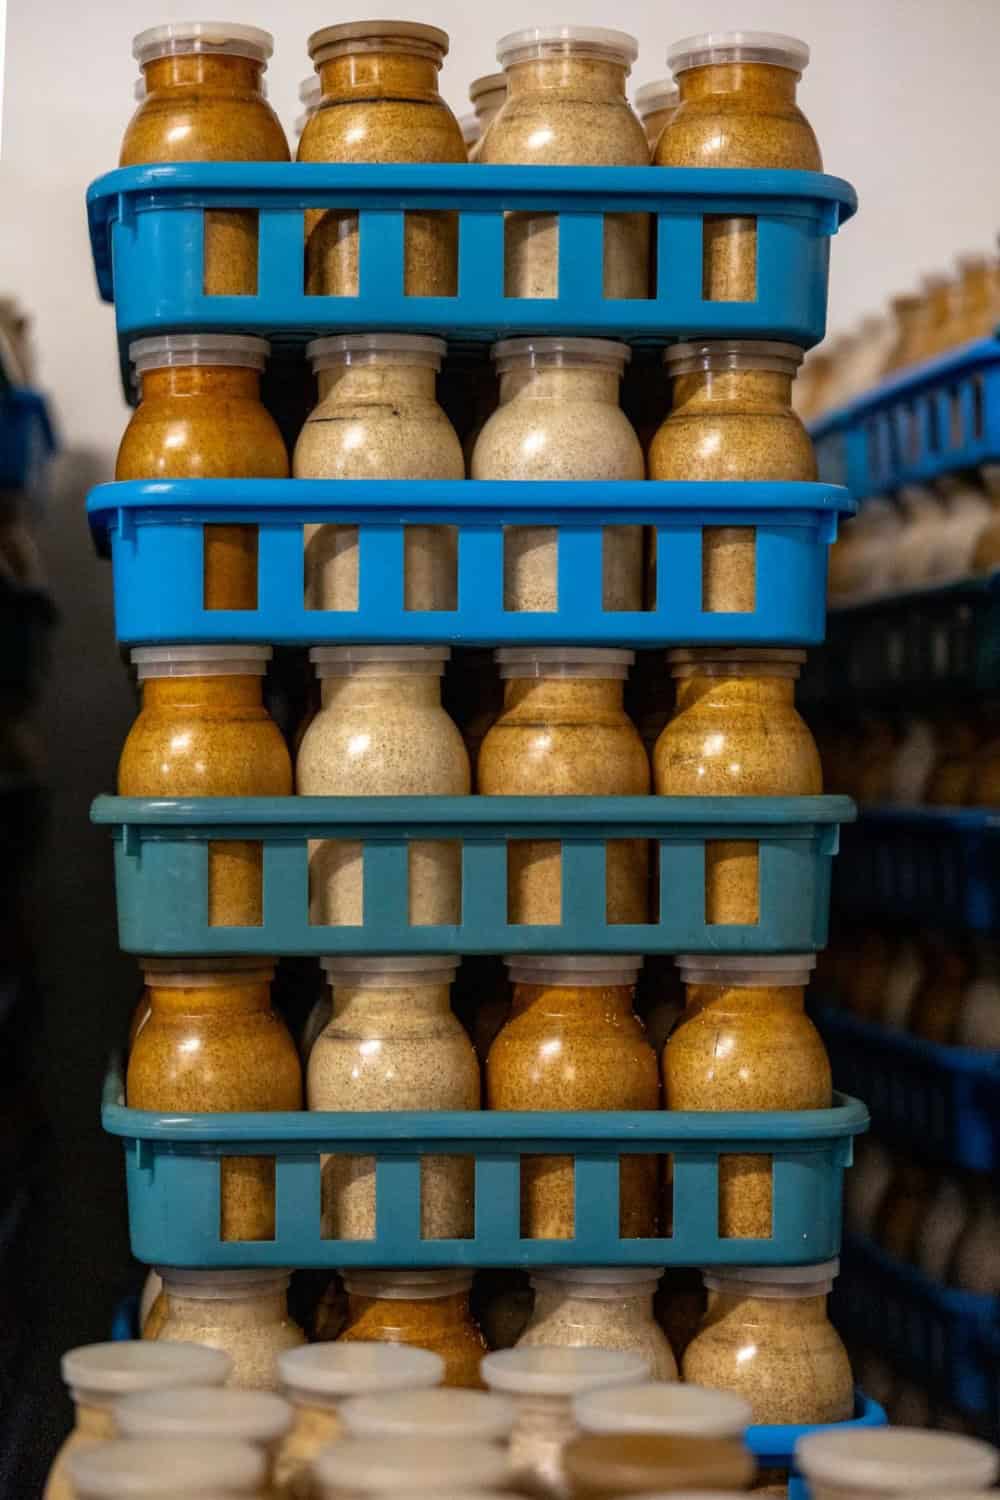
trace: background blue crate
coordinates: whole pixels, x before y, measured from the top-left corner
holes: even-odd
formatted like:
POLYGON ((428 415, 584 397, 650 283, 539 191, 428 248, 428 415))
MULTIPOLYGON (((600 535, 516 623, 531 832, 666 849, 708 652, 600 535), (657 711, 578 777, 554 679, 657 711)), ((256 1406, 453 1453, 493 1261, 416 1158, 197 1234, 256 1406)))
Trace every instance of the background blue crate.
POLYGON ((868 1428, 888 1425, 886 1414, 879 1404, 858 1390, 856 1394, 854 1417, 843 1423, 795 1425, 791 1424, 753 1425, 747 1430, 746 1441, 760 1468, 787 1470, 789 1479, 788 1500, 808 1500, 809 1491, 805 1481, 795 1468, 793 1455, 799 1439, 815 1431, 868 1428))

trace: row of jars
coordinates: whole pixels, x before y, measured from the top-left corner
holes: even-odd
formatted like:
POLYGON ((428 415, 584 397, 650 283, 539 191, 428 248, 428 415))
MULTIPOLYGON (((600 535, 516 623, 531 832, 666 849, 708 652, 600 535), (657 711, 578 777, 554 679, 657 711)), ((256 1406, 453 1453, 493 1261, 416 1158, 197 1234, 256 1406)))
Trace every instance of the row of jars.
POLYGON ((928 718, 914 714, 893 719, 873 716, 857 723, 817 724, 816 737, 822 760, 824 781, 829 791, 854 797, 859 803, 944 806, 995 806, 1000 804, 1000 728, 993 705, 986 703, 959 707, 945 718, 928 718))

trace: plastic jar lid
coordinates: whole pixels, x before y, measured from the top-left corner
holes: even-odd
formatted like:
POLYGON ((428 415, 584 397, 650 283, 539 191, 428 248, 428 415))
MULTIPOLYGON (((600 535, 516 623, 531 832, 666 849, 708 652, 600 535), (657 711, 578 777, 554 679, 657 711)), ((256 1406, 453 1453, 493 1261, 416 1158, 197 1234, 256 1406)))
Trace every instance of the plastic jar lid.
POLYGON ((308 39, 307 51, 317 67, 340 56, 373 52, 393 52, 424 56, 440 64, 448 53, 450 40, 447 32, 429 24, 398 20, 370 20, 335 24, 312 33, 308 39))
POLYGON ((228 22, 191 21, 162 24, 145 30, 135 36, 132 46, 133 57, 143 66, 161 57, 195 53, 211 53, 248 58, 265 65, 273 53, 274 39, 270 33, 260 28, 228 22))
POLYGON ((510 1464, 506 1453, 494 1444, 473 1440, 457 1443, 452 1439, 418 1438, 379 1438, 345 1437, 321 1452, 315 1461, 313 1472, 321 1487, 336 1492, 356 1490, 373 1493, 409 1491, 428 1488, 440 1489, 459 1486, 503 1486, 510 1477, 510 1464))
POLYGON ((635 659, 635 653, 627 650, 567 646, 563 647, 505 647, 494 651, 494 658, 499 666, 501 680, 517 679, 574 677, 613 680, 624 680, 635 659))
POLYGON ((754 955, 736 955, 685 954, 677 956, 676 961, 683 983, 754 987, 801 987, 808 983, 816 964, 816 954, 754 955))
POLYGON ((583 988, 634 985, 643 962, 642 957, 635 955, 544 955, 526 954, 505 957, 505 962, 511 982, 518 984, 560 985, 583 988))
POLYGON ((259 1446, 269 1446, 284 1436, 292 1425, 292 1411, 287 1401, 269 1391, 195 1387, 140 1392, 117 1402, 114 1411, 115 1423, 120 1435, 127 1438, 233 1439, 259 1446))
POLYGON ((795 1445, 795 1457, 810 1483, 827 1483, 842 1490, 898 1495, 908 1490, 938 1497, 944 1485, 987 1488, 998 1476, 998 1451, 987 1443, 961 1435, 914 1428, 888 1427, 880 1429, 815 1432, 802 1437, 795 1445))
POLYGON ((475 105, 483 96, 495 93, 507 93, 507 80, 504 72, 496 72, 487 75, 483 75, 473 80, 469 85, 468 94, 469 100, 475 105))
POLYGON ((465 145, 468 149, 477 143, 481 133, 481 124, 478 117, 474 114, 464 114, 459 119, 459 124, 465 145))
POLYGON ((504 69, 519 63, 560 53, 599 58, 618 63, 628 70, 638 55, 638 43, 635 37, 618 30, 576 25, 552 25, 529 27, 509 33, 498 40, 496 52, 497 60, 504 69))
POLYGON ((613 1392, 596 1391, 583 1394, 574 1402, 574 1416, 578 1427, 584 1432, 607 1433, 638 1432, 713 1437, 740 1437, 753 1419, 750 1403, 733 1393, 675 1382, 649 1381, 635 1386, 615 1388, 613 1392))
POLYGON ((330 984, 353 985, 362 988, 389 989, 421 985, 452 984, 461 960, 448 956, 415 956, 361 957, 332 955, 321 958, 320 962, 330 984))
POLYGON ((291 1272, 286 1269, 273 1269, 265 1267, 243 1269, 201 1270, 156 1266, 156 1270, 162 1278, 166 1292, 196 1300, 232 1301, 286 1291, 289 1285, 291 1272))
POLYGON ((646 1357, 634 1350, 612 1350, 590 1347, 559 1347, 537 1346, 510 1349, 488 1354, 483 1358, 480 1368, 482 1378, 489 1388, 520 1396, 547 1396, 568 1398, 584 1391, 605 1387, 630 1385, 650 1376, 650 1363, 646 1357))
POLYGON ((395 356, 393 363, 404 363, 408 365, 425 365, 438 371, 447 352, 446 340, 434 336, 391 333, 356 333, 330 336, 310 341, 305 350, 315 372, 343 365, 374 363, 387 356, 395 356))
POLYGON ((359 1342, 355 1343, 324 1343, 302 1346, 279 1354, 277 1362, 280 1382, 293 1399, 320 1405, 335 1405, 343 1398, 439 1386, 444 1378, 445 1366, 442 1358, 431 1350, 384 1342, 359 1342))
POLYGON ((585 366, 602 365, 611 369, 620 375, 632 355, 629 346, 618 341, 585 337, 529 336, 501 340, 492 346, 491 357, 496 364, 499 374, 527 364, 531 367, 555 367, 571 365, 585 366))
POLYGON ((244 367, 263 372, 270 352, 270 343, 262 338, 246 335, 193 333, 160 335, 134 340, 129 346, 129 358, 138 374, 155 369, 173 367, 209 366, 244 367))
POLYGON ((839 1271, 839 1258, 814 1265, 783 1267, 717 1268, 703 1272, 703 1282, 707 1289, 735 1295, 742 1294, 759 1299, 790 1300, 815 1297, 829 1292, 839 1271))
POLYGON ((358 1270, 346 1269, 341 1273, 348 1294, 391 1300, 430 1300, 470 1291, 474 1273, 456 1269, 434 1270, 358 1270))
POLYGON ((174 1439, 118 1439, 89 1446, 68 1455, 68 1471, 77 1500, 125 1500, 189 1493, 196 1496, 200 1489, 217 1488, 237 1494, 258 1494, 266 1475, 265 1455, 250 1445, 231 1440, 178 1442, 174 1439))
POLYGON ((694 676, 790 677, 797 678, 806 658, 806 651, 774 648, 742 648, 706 647, 668 650, 667 660, 676 679, 694 676))
POLYGON ((663 361, 670 375, 674 377, 700 371, 765 371, 794 375, 802 363, 803 351, 799 346, 783 342, 745 339, 721 339, 675 344, 664 349, 663 361))
POLYGON ((555 1267, 533 1272, 530 1278, 532 1286, 537 1290, 549 1291, 563 1288, 568 1296, 585 1300, 619 1300, 624 1295, 652 1294, 665 1270, 663 1266, 649 1268, 643 1267, 596 1267, 585 1268, 555 1267))
POLYGON ((637 89, 634 96, 634 107, 642 120, 650 114, 678 105, 679 100, 679 90, 672 77, 648 82, 637 89))
POLYGON ((181 645, 136 647, 131 650, 131 661, 136 667, 139 682, 154 678, 202 676, 264 676, 273 653, 270 646, 228 644, 224 645, 181 645))
POLYGON ((442 646, 361 646, 313 647, 308 654, 319 679, 356 676, 394 676, 415 675, 442 676, 451 654, 450 648, 442 646))
POLYGON ((495 1442, 507 1439, 514 1425, 515 1411, 512 1403, 500 1395, 469 1389, 400 1390, 394 1393, 359 1396, 343 1403, 339 1413, 348 1434, 355 1437, 386 1438, 424 1437, 464 1442, 471 1439, 495 1442))
POLYGON ((319 76, 314 72, 300 82, 297 93, 298 99, 306 108, 307 113, 311 112, 318 104, 322 96, 322 85, 319 76))
POLYGON ((800 76, 810 60, 810 49, 806 43, 788 35, 766 32, 734 30, 699 34, 681 39, 669 48, 666 61, 674 75, 693 68, 734 62, 763 63, 790 69, 800 76))
POLYGON ((139 959, 139 964, 148 982, 159 988, 211 987, 232 984, 236 975, 248 981, 252 978, 269 983, 274 978, 275 960, 252 956, 221 957, 175 958, 145 957, 139 959))
POLYGON ((134 1340, 101 1343, 70 1349, 61 1358, 61 1377, 76 1401, 93 1406, 108 1406, 130 1393, 194 1385, 222 1386, 231 1373, 232 1361, 223 1351, 194 1343, 134 1340))
POLYGON ((134 83, 133 90, 133 95, 136 102, 140 103, 147 97, 147 85, 144 76, 140 76, 134 83))

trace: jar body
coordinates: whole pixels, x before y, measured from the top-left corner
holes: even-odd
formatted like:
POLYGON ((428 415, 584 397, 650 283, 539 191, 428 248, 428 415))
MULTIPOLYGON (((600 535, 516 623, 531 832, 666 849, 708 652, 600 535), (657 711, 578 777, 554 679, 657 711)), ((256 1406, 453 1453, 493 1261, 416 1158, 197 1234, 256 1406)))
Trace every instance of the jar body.
POLYGON ((240 1389, 272 1390, 278 1387, 277 1357, 286 1350, 304 1345, 305 1333, 289 1318, 285 1293, 269 1293, 230 1300, 211 1300, 184 1296, 168 1289, 166 1293, 166 1317, 155 1336, 159 1341, 193 1342, 221 1349, 232 1358, 233 1368, 227 1384, 240 1389))
POLYGON ((73 1428, 60 1447, 47 1477, 42 1500, 75 1500, 75 1491, 70 1481, 68 1467, 71 1456, 82 1449, 115 1438, 117 1434, 112 1411, 95 1407, 77 1406, 75 1412, 75 1422, 73 1428))
POLYGON ((650 478, 664 480, 744 480, 807 481, 816 480, 816 458, 809 435, 791 403, 792 375, 770 370, 739 368, 694 371, 674 377, 672 409, 654 435, 649 454, 650 478))
POLYGON ((671 1381, 678 1379, 677 1364, 667 1338, 653 1316, 652 1293, 649 1289, 641 1292, 624 1286, 618 1289, 618 1295, 598 1298, 575 1296, 571 1285, 546 1289, 536 1284, 534 1309, 527 1326, 517 1342, 519 1347, 591 1347, 638 1352, 650 1362, 649 1379, 671 1381))
POLYGON ((312 1465, 319 1452, 329 1444, 342 1436, 342 1424, 335 1408, 301 1404, 296 1401, 293 1405, 293 1426, 279 1447, 274 1468, 274 1488, 276 1500, 314 1500, 315 1492, 311 1476, 312 1465))
POLYGON ((350 1292, 348 1324, 340 1336, 343 1341, 386 1341, 428 1349, 440 1355, 445 1363, 444 1386, 482 1388, 478 1365, 488 1348, 470 1313, 468 1293, 457 1293, 421 1300, 365 1296, 350 1292))

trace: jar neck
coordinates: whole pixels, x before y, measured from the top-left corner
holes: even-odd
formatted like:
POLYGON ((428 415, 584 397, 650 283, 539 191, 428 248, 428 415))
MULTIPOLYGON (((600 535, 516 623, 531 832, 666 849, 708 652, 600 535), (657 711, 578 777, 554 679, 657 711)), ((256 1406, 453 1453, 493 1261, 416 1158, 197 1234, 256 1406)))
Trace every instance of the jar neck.
POLYGON ((258 676, 199 676, 149 678, 143 682, 143 707, 156 709, 180 707, 193 708, 219 708, 261 707, 263 700, 263 679, 258 676))
POLYGON ((691 1016, 706 1013, 735 1011, 752 1013, 763 1008, 788 1014, 804 1011, 805 987, 756 985, 752 986, 736 986, 724 984, 695 984, 686 984, 686 1015, 691 1016))
POLYGON ((790 707, 794 705, 795 678, 790 676, 767 676, 765 664, 747 663, 745 673, 721 675, 703 674, 695 670, 694 675, 677 678, 677 710, 688 709, 707 697, 715 704, 754 702, 762 708, 773 707, 790 707))
POLYGON ((154 1015, 167 1019, 180 1015, 224 1013, 228 1016, 245 1015, 268 1012, 271 1008, 270 984, 266 981, 242 981, 236 977, 224 984, 200 985, 195 976, 190 986, 157 986, 156 976, 148 976, 147 981, 150 1003, 154 1015))
POLYGON ((677 78, 681 104, 709 100, 716 96, 746 95, 748 108, 752 97, 754 108, 764 101, 774 104, 795 105, 798 80, 798 75, 793 70, 770 64, 742 62, 711 63, 683 71, 677 78))
POLYGON ((429 1332, 446 1331, 470 1318, 469 1292, 459 1292, 423 1299, 397 1298, 381 1298, 348 1292, 349 1323, 359 1320, 378 1307, 385 1321, 402 1324, 416 1322, 429 1332))
POLYGON ((576 1434, 576 1425, 574 1420, 572 1398, 564 1395, 532 1394, 514 1394, 515 1414, 515 1429, 513 1434, 515 1441, 539 1439, 562 1444, 571 1440, 576 1434))
POLYGON ((599 402, 617 406, 619 398, 619 376, 617 371, 600 366, 590 366, 582 364, 533 366, 524 362, 500 375, 499 396, 501 407, 514 400, 583 401, 599 402))
POLYGON ((781 1326, 821 1325, 827 1322, 827 1299, 825 1295, 789 1298, 756 1297, 728 1291, 718 1291, 711 1294, 707 1319, 709 1325, 754 1323, 781 1326))
POLYGON ((601 710, 624 713, 624 680, 608 678, 590 678, 552 677, 548 678, 511 678, 504 681, 504 711, 521 710, 542 713, 550 712, 575 713, 585 718, 589 712, 601 710))
POLYGON ((632 985, 583 986, 517 982, 513 986, 512 1009, 514 1014, 523 1014, 535 1009, 547 1016, 570 1016, 591 1013, 602 1017, 625 1018, 632 1016, 634 991, 632 985))
POLYGON ((432 365, 399 363, 387 356, 362 364, 338 365, 318 372, 318 387, 321 400, 331 399, 337 402, 376 402, 383 404, 397 400, 435 401, 437 370, 432 365))
POLYGON ((75 1430, 77 1434, 91 1439, 108 1440, 117 1436, 112 1408, 91 1405, 81 1401, 75 1405, 75 1430))
POLYGON ((264 66, 260 61, 232 55, 192 52, 157 58, 146 64, 143 68, 148 94, 167 89, 197 87, 232 92, 261 94, 264 66))
POLYGON ((394 99, 437 100, 439 96, 438 79, 439 61, 433 58, 398 52, 372 52, 352 53, 336 57, 322 63, 319 70, 323 102, 370 101, 374 99, 394 99))
POLYGON ((437 675, 425 673, 400 673, 371 676, 363 674, 341 677, 328 677, 321 679, 321 696, 324 709, 336 708, 342 710, 358 707, 391 705, 394 710, 405 707, 441 708, 441 679, 437 675))
POLYGON ((592 101, 625 102, 626 94, 627 68, 619 62, 566 52, 517 62, 507 68, 508 97, 514 99, 540 92, 558 93, 562 102, 574 99, 592 101))
POLYGON ((721 405, 737 405, 742 410, 755 408, 791 407, 793 374, 780 371, 755 369, 717 370, 708 369, 689 372, 675 377, 673 395, 673 414, 721 405))
POLYGON ((287 1320, 287 1295, 286 1291, 262 1292, 237 1298, 200 1298, 173 1291, 167 1287, 168 1317, 205 1326, 226 1326, 244 1328, 264 1324, 278 1324, 287 1320))
POLYGON ((147 370, 141 375, 143 401, 189 396, 260 400, 260 371, 249 367, 217 365, 178 365, 147 370))
POLYGON ((410 1029, 437 1018, 451 1016, 450 988, 448 984, 410 985, 389 989, 378 989, 357 985, 346 985, 336 981, 333 990, 333 1015, 338 1020, 350 1020, 361 1025, 372 1025, 377 1029, 380 1021, 386 1018, 395 1021, 402 1019, 410 1029))
POLYGON ((607 1286, 605 1295, 599 1298, 575 1295, 571 1287, 564 1285, 557 1289, 549 1289, 536 1284, 533 1320, 540 1321, 555 1313, 564 1318, 570 1317, 575 1324, 597 1328, 606 1328, 610 1322, 620 1326, 624 1323, 645 1324, 653 1319, 653 1290, 640 1291, 624 1286, 607 1286))

